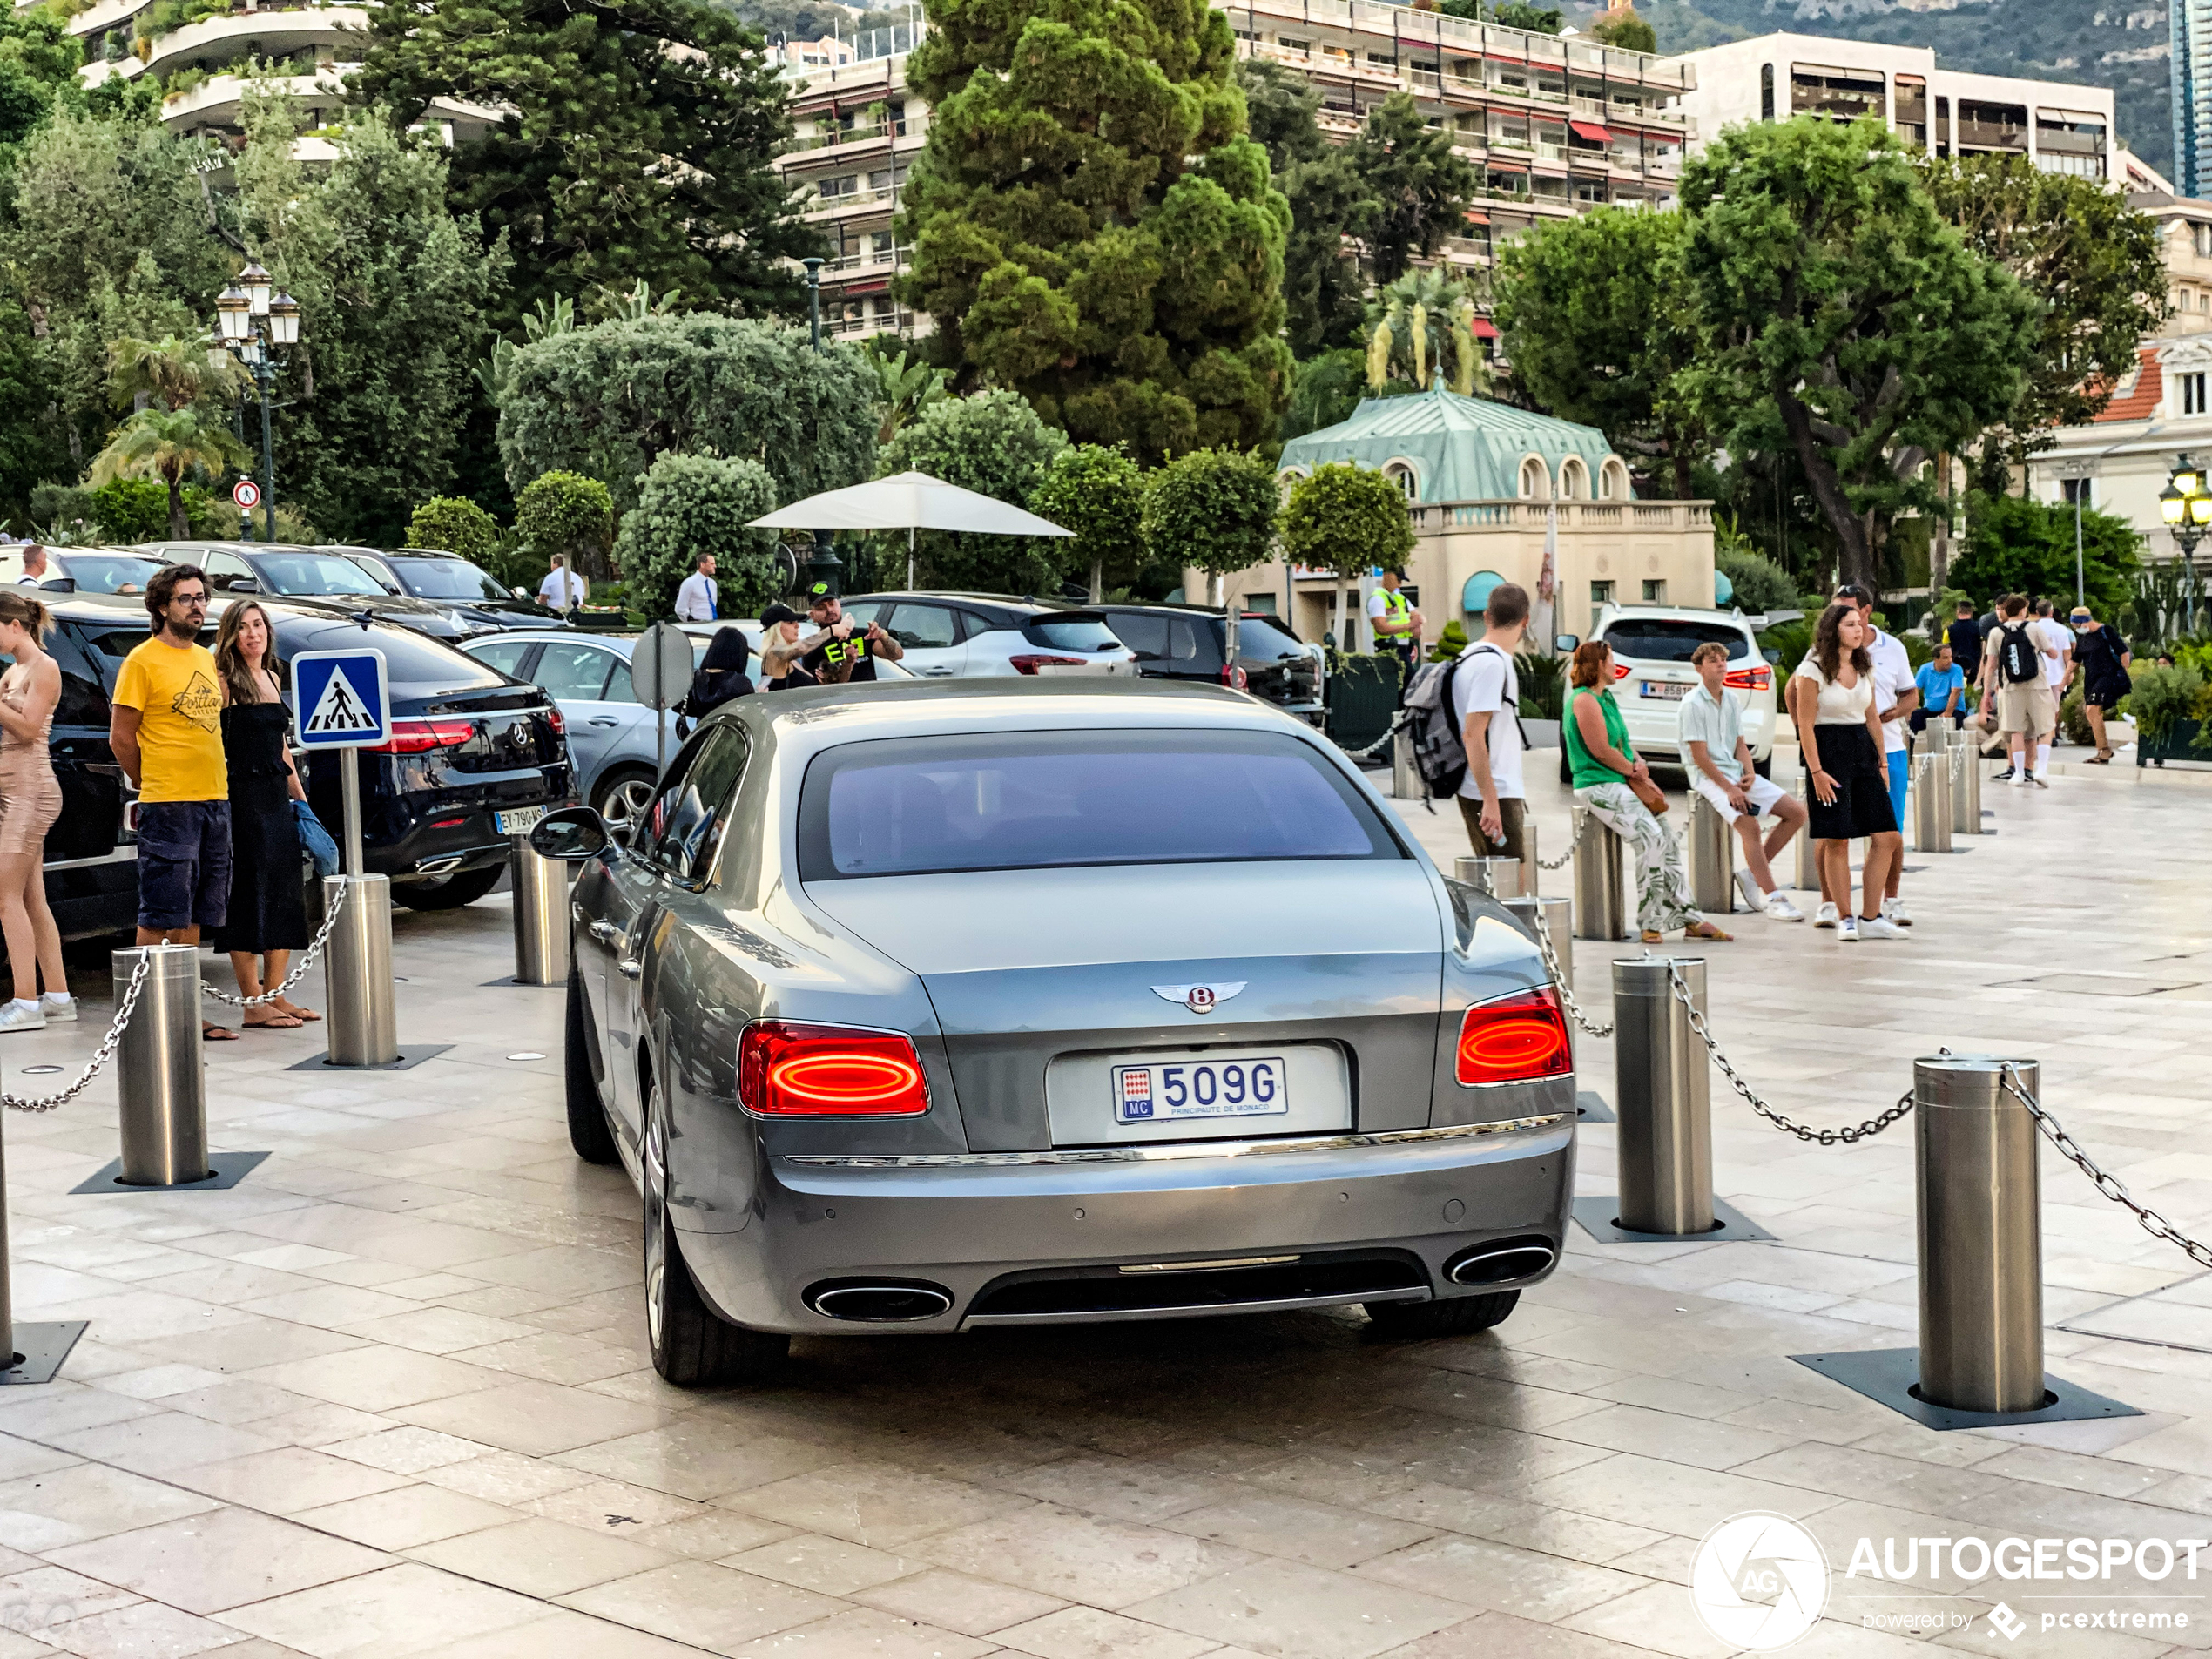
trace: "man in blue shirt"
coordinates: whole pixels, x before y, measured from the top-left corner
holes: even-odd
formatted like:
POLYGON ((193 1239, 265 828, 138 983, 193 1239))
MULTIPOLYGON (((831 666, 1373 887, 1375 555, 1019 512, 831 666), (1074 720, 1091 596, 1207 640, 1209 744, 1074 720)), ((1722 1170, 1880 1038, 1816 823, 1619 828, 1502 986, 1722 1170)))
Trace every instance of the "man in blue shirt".
POLYGON ((1929 719, 1948 718, 1955 727, 1963 725, 1966 675, 1955 662, 1952 645, 1948 642, 1938 644, 1933 659, 1921 666, 1915 677, 1919 705, 1909 715, 1911 728, 1916 733, 1924 731, 1929 719))

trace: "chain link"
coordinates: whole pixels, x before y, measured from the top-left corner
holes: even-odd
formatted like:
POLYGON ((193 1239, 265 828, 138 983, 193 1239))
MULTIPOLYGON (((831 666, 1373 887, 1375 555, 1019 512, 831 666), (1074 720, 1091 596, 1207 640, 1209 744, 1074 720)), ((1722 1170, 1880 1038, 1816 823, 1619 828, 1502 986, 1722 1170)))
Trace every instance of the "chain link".
POLYGON ((1578 1026, 1588 1034, 1599 1038, 1609 1037, 1615 1028, 1614 1025, 1595 1023, 1584 1011, 1575 997, 1558 960, 1547 925, 1541 919, 1531 917, 1531 923, 1546 968, 1566 1009, 1578 1026))
POLYGON ((305 975, 327 942, 344 908, 341 903, 328 904, 324 921, 296 966, 280 985, 260 995, 249 998, 235 995, 212 985, 204 985, 203 989, 219 1001, 242 1008, 263 1006, 278 1001, 305 975))
POLYGON ((1817 1129, 1795 1122, 1774 1109, 1757 1095, 1736 1070, 1716 1044, 1678 966, 1670 961, 1667 968, 1670 991, 1685 1009, 1691 1029, 1705 1045, 1714 1062, 1734 1089, 1753 1109, 1777 1127, 1804 1141, 1823 1145, 1850 1144, 1877 1135, 1907 1115, 1912 1108, 1912 1093, 1909 1089, 1893 1106, 1859 1124, 1838 1130, 1817 1129))
POLYGON ((118 1004, 114 1021, 85 1068, 74 1081, 55 1094, 27 1098, 0 1093, 0 1101, 7 1109, 29 1113, 48 1113, 64 1104, 84 1091, 115 1050, 130 1020, 149 971, 151 956, 143 953, 118 1004))
POLYGON ((2013 1062, 2004 1062, 2000 1069, 2000 1087, 2018 1099, 2054 1147, 2084 1173, 2101 1194, 2131 1211, 2140 1224, 2155 1238, 2175 1244, 2201 1266, 2212 1269, 2212 1248, 2183 1234, 2159 1213, 2134 1199, 2124 1184, 2096 1163, 2074 1140, 2054 1116, 2020 1085, 2013 1062))
POLYGON ((1538 868, 1542 871, 1555 871, 1564 867, 1572 860, 1587 833, 1590 824, 1595 815, 1585 808, 1577 810, 1575 816, 1575 830, 1568 847, 1558 858, 1548 860, 1540 860, 1538 868))
POLYGON ((1406 721, 1404 711, 1400 711, 1393 715, 1391 724, 1383 734, 1372 743, 1361 748, 1343 751, 1348 757, 1355 759, 1364 758, 1374 754, 1396 736, 1406 721))

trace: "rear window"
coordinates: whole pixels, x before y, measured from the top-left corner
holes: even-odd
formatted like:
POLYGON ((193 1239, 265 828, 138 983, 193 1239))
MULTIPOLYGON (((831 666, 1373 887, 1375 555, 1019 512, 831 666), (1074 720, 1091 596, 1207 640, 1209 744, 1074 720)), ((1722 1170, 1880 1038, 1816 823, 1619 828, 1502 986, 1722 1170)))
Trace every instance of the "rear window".
POLYGON ((1247 615, 1239 618, 1238 634, 1238 650, 1240 661, 1258 660, 1273 662, 1299 658, 1308 655, 1304 644, 1273 618, 1247 615))
POLYGON ((1615 621, 1602 637, 1615 655, 1646 661, 1688 664, 1697 645, 1716 641, 1728 648, 1730 660, 1750 660, 1755 655, 1751 639, 1743 629, 1725 623, 1683 619, 1626 617, 1615 621))
POLYGON ((1103 732, 1024 733, 894 739, 846 745, 822 754, 808 766, 799 801, 799 871, 806 880, 952 872, 1203 862, 1401 858, 1398 844, 1354 786, 1301 739, 1268 732, 1103 732))
POLYGON ((1058 650, 1094 651, 1120 648, 1122 642, 1103 619, 1094 615, 1086 617, 1049 616, 1030 619, 1023 626, 1024 634, 1032 643, 1058 650))

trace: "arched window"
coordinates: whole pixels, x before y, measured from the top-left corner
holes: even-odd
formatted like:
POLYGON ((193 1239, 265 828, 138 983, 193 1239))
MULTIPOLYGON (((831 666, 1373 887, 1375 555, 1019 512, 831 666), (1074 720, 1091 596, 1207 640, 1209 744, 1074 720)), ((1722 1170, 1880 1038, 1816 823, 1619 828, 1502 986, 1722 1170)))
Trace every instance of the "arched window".
POLYGON ((1384 467, 1385 475, 1393 482, 1409 502, 1418 502, 1420 494, 1419 477, 1410 462, 1394 462, 1384 467))
POLYGON ((1588 499, 1589 493, 1587 467, 1580 459, 1570 456, 1561 464, 1560 493, 1562 499, 1573 501, 1588 499))
POLYGON ((1616 458, 1609 458, 1601 465, 1599 478, 1599 499, 1608 501, 1621 501, 1628 499, 1632 493, 1625 466, 1616 458))
POLYGON ((1550 479, 1547 469, 1541 459, 1532 456, 1524 460, 1521 469, 1519 493, 1522 499, 1538 501, 1548 500, 1550 495, 1550 479))
POLYGON ((1480 570, 1469 577, 1463 588, 1461 606, 1462 617, 1469 624, 1486 612, 1491 592, 1505 580, 1499 573, 1490 570, 1480 570))

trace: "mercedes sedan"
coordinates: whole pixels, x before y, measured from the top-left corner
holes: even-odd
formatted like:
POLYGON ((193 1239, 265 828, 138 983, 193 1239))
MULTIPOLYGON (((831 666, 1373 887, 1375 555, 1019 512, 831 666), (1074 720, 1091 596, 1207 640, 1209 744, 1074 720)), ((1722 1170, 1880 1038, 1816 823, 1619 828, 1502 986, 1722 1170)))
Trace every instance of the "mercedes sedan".
POLYGON ((766 1376, 795 1335, 879 1335, 1360 1305, 1384 1334, 1434 1336, 1494 1325, 1556 1261, 1572 1181, 1575 1094, 1569 1035, 1535 946, 1504 908, 1442 876, 1345 759, 1303 724, 1223 688, 1109 679, 1008 679, 817 690, 738 699, 706 719, 671 761, 627 846, 584 806, 551 813, 533 834, 539 853, 577 862, 565 1059, 569 1135, 581 1158, 624 1166, 641 1190, 647 1321, 656 1369, 679 1385, 766 1376))

